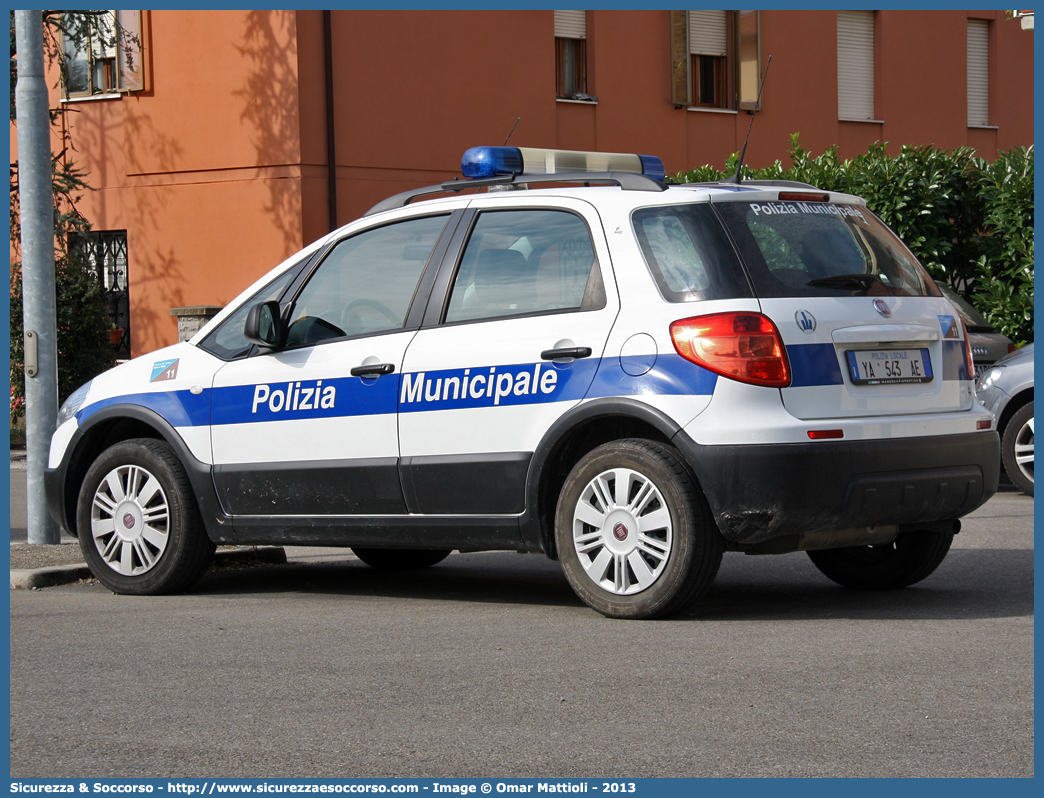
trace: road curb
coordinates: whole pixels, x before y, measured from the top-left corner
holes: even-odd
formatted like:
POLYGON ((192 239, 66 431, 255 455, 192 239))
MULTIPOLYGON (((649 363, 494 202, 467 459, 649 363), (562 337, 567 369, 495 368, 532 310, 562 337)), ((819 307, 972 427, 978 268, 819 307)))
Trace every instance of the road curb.
POLYGON ((35 589, 66 584, 90 577, 90 573, 85 563, 76 565, 54 566, 32 569, 10 569, 10 586, 12 590, 19 589, 35 589))
MULTIPOLYGON (((91 577, 89 569, 85 563, 44 567, 32 569, 10 569, 10 589, 36 589, 67 584, 91 577)), ((285 564, 287 560, 285 549, 281 547, 246 547, 234 549, 216 551, 213 564, 228 565, 261 563, 272 564, 285 564)))

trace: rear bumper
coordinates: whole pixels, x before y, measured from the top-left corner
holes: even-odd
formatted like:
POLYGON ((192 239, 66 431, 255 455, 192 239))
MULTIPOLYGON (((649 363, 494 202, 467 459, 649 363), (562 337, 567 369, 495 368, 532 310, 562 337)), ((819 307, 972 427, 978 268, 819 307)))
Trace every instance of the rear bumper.
POLYGON ((696 444, 682 431, 673 438, 699 480, 720 531, 729 542, 750 544, 794 534, 872 526, 921 524, 958 518, 980 507, 996 492, 1000 467, 999 439, 995 430, 964 434, 865 441, 832 440, 801 443, 708 446, 696 444))

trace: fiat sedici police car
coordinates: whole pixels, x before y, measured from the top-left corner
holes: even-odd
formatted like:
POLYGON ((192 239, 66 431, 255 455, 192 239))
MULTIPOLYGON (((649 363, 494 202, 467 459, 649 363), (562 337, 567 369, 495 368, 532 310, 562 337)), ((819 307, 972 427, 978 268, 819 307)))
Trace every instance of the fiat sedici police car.
POLYGON ((683 611, 712 583, 724 552, 771 554, 805 551, 822 573, 839 584, 860 589, 900 588, 924 579, 941 563, 964 516, 996 492, 999 457, 992 416, 974 399, 972 357, 963 323, 906 246, 856 197, 797 183, 761 182, 666 185, 661 161, 645 156, 480 146, 464 154, 462 179, 397 195, 286 261, 247 290, 190 340, 120 365, 77 390, 63 406, 51 449, 46 485, 52 514, 79 542, 94 576, 116 593, 149 594, 183 590, 202 574, 217 544, 294 544, 347 546, 372 567, 405 569, 435 565, 452 551, 513 550, 557 558, 580 599, 608 617, 651 618, 683 611))

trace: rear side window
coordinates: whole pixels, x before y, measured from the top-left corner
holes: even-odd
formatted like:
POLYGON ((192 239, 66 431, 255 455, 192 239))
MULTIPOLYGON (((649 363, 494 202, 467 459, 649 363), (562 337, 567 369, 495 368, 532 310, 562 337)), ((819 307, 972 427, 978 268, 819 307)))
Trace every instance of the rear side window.
POLYGON ((938 289, 910 251, 887 226, 863 206, 813 202, 726 202, 713 205, 736 244, 758 295, 764 297, 838 296, 852 295, 889 296, 939 296, 938 289))
POLYGON ((535 209, 485 212, 480 214, 473 228, 456 274, 445 317, 445 323, 565 311, 598 309, 605 306, 605 295, 589 231, 584 221, 578 216, 566 211, 535 209))
POLYGON ((639 245, 660 292, 668 301, 681 302, 744 297, 750 297, 752 293, 733 248, 709 205, 702 203, 639 209, 633 213, 632 222, 639 245))

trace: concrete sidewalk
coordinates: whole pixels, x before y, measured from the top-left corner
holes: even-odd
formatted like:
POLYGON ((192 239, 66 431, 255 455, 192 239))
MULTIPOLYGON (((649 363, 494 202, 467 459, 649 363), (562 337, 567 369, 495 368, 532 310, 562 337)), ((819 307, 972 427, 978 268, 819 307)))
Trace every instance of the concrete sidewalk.
MULTIPOLYGON (((20 544, 15 544, 11 546, 12 564, 23 567, 11 567, 11 589, 35 589, 72 583, 92 578, 79 547, 60 544, 56 546, 20 544), (57 565, 34 565, 54 558, 56 554, 75 561, 57 565)), ((285 564, 289 561, 286 551, 281 547, 223 547, 216 552, 210 568, 235 567, 249 567, 274 564, 285 564)))

